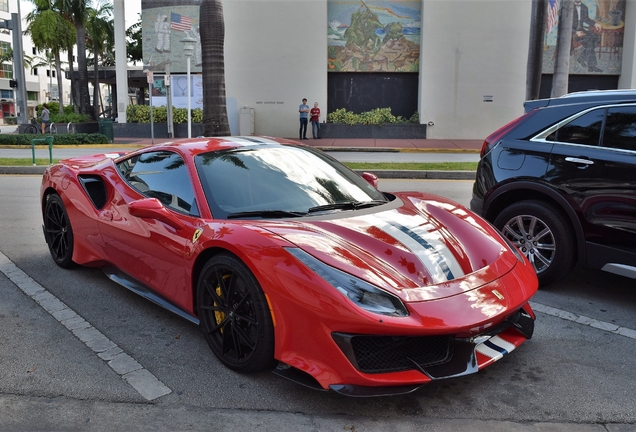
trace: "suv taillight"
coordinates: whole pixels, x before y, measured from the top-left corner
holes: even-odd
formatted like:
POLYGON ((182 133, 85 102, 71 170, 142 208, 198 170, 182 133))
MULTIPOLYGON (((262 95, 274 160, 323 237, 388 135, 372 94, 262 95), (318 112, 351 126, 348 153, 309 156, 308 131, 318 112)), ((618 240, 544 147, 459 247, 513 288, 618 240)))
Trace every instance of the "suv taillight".
POLYGON ((491 134, 485 139, 480 152, 480 158, 490 151, 493 146, 498 142, 506 135, 520 124, 524 122, 527 118, 533 115, 537 109, 530 111, 506 124, 491 134))

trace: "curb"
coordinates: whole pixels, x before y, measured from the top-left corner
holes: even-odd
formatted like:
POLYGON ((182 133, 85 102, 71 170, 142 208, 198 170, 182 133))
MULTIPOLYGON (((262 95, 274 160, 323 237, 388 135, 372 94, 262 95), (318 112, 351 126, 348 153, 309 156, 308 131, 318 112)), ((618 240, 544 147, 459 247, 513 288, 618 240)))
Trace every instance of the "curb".
MULTIPOLYGON (((360 174, 363 172, 372 172, 380 178, 389 179, 407 179, 450 180, 475 180, 476 176, 476 171, 429 171, 407 170, 354 170, 360 174)), ((48 166, 0 166, 0 175, 4 174, 15 175, 42 175, 48 166)))
POLYGON ((435 171, 413 170, 353 170, 359 174, 366 172, 370 172, 378 176, 378 178, 391 179, 410 179, 433 180, 476 180, 476 171, 435 171))

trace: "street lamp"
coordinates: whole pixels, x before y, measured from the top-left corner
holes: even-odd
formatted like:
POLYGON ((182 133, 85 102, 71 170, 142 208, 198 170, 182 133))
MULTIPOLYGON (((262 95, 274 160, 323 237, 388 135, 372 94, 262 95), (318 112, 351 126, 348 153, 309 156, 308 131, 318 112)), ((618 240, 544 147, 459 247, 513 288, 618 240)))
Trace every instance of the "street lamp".
POLYGON ((197 40, 189 36, 184 37, 181 41, 184 45, 184 54, 187 60, 187 111, 188 133, 188 138, 191 138, 191 97, 190 60, 194 52, 197 40))

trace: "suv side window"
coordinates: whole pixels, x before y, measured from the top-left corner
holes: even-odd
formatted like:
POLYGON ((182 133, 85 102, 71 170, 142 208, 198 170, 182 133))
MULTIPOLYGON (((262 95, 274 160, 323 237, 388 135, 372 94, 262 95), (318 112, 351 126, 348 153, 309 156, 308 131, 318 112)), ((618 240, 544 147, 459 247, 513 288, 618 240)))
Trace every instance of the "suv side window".
POLYGON ((577 118, 563 126, 554 133, 547 137, 547 141, 555 141, 567 143, 581 144, 597 146, 599 144, 601 129, 605 115, 605 108, 591 111, 577 118))
POLYGON ((629 106, 625 107, 617 107, 609 108, 603 137, 602 145, 605 147, 636 151, 636 106, 629 106))
POLYGON ((117 164, 119 170, 124 179, 135 189, 146 197, 156 198, 166 206, 180 212, 196 216, 200 215, 194 197, 194 193, 185 163, 178 154, 166 151, 144 153, 125 160, 117 164))

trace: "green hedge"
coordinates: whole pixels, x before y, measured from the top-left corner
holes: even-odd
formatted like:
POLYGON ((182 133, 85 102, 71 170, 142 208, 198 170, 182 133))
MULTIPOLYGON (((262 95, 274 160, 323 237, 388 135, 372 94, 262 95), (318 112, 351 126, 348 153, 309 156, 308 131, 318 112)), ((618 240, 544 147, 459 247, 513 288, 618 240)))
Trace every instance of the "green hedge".
MULTIPOLYGON (((129 105, 127 108, 126 116, 128 122, 133 123, 150 123, 150 107, 147 105, 129 105)), ((163 123, 167 122, 167 106, 153 106, 153 121, 157 123, 163 123)), ((173 122, 177 124, 183 123, 187 123, 187 108, 173 108, 173 122)), ((191 119, 192 123, 201 123, 203 120, 203 114, 202 109, 196 108, 191 110, 191 119)))
POLYGON ((343 108, 335 110, 334 112, 328 114, 327 119, 328 123, 341 123, 351 125, 378 125, 394 123, 398 124, 413 123, 419 123, 419 116, 416 111, 408 120, 400 116, 394 116, 391 112, 391 108, 377 108, 373 110, 356 114, 343 108))
MULTIPOLYGON (((51 122, 59 124, 66 124, 70 122, 77 123, 81 123, 92 122, 93 120, 90 115, 84 114, 75 114, 73 105, 68 105, 64 106, 63 110, 64 114, 60 115, 59 112, 59 106, 58 102, 49 102, 47 103, 50 114, 50 118, 51 122)), ((41 116, 41 111, 44 104, 39 104, 36 108, 36 110, 38 117, 41 116)))
POLYGON ((51 135, 31 134, 0 134, 0 145, 31 145, 31 140, 33 139, 44 138, 48 136, 53 136, 53 145, 64 144, 78 145, 95 144, 109 144, 109 140, 105 135, 96 133, 93 134, 79 133, 73 134, 55 134, 51 135))

